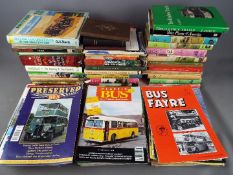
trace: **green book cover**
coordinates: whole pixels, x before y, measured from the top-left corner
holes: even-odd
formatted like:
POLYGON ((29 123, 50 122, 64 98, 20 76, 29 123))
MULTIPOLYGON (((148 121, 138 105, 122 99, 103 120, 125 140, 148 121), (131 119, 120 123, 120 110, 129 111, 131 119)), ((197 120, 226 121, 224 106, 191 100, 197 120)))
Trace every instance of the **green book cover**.
POLYGON ((215 7, 194 7, 180 6, 178 5, 174 6, 170 6, 154 5, 151 9, 151 16, 153 24, 153 29, 156 30, 182 31, 197 32, 219 33, 223 33, 229 30, 228 26, 221 15, 215 7))

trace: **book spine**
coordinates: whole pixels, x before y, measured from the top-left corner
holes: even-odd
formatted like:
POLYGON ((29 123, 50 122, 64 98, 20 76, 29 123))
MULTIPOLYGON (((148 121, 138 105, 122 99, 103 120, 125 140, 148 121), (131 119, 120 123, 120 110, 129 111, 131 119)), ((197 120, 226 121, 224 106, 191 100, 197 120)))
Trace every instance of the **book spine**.
POLYGON ((30 77, 37 77, 50 78, 54 77, 55 78, 83 78, 86 76, 83 74, 79 73, 75 73, 59 72, 51 72, 53 73, 49 72, 27 72, 30 77))
POLYGON ((11 49, 15 52, 23 53, 27 54, 25 53, 51 53, 55 52, 63 54, 71 53, 75 53, 78 51, 71 49, 59 49, 61 50, 57 49, 34 49, 28 48, 22 49, 24 48, 20 49, 22 48, 13 48, 11 49))
POLYGON ((162 61, 171 62, 179 62, 194 63, 202 63, 207 61, 207 57, 194 57, 178 56, 153 56, 149 55, 147 58, 147 61, 151 61, 164 62, 162 61))
POLYGON ((82 67, 70 67, 66 66, 68 67, 58 66, 25 66, 26 71, 29 72, 51 72, 55 73, 58 72, 73 73, 82 73, 82 67))
POLYGON ((86 46, 94 46, 109 47, 123 47, 127 46, 125 45, 125 41, 113 40, 103 39, 97 38, 99 39, 87 37, 83 37, 83 45, 86 46))
POLYGON ((85 66, 85 69, 88 70, 134 70, 138 71, 142 70, 146 70, 146 67, 139 67, 135 66, 137 67, 133 67, 117 66, 85 66))
POLYGON ((20 59, 22 64, 24 65, 45 66, 81 66, 82 64, 82 56, 68 55, 63 55, 51 56, 49 55, 45 56, 39 55, 35 56, 32 55, 28 56, 19 56, 20 59))
POLYGON ((156 67, 149 67, 148 70, 153 71, 171 71, 186 72, 202 72, 203 70, 203 68, 201 67, 158 67, 154 66, 156 67))
POLYGON ((89 74, 99 75, 102 74, 111 75, 115 74, 128 75, 141 74, 141 71, 129 71, 125 70, 117 71, 111 71, 97 70, 98 71, 94 70, 88 70, 84 69, 84 73, 89 74))
POLYGON ((218 38, 216 37, 201 37, 179 36, 160 35, 150 35, 149 37, 149 41, 156 42, 174 43, 187 44, 205 44, 216 45, 218 38))
POLYGON ((150 29, 150 33, 152 34, 163 35, 168 35, 183 36, 188 36, 203 37, 220 37, 222 33, 214 32, 215 33, 211 32, 201 32, 185 31, 180 31, 176 30, 178 31, 164 30, 156 30, 150 29))
POLYGON ((138 60, 139 56, 135 56, 119 55, 108 55, 110 56, 106 55, 97 56, 95 55, 86 55, 85 61, 86 60, 90 59, 94 59, 97 60, 95 59, 102 60, 138 60))
POLYGON ((124 79, 126 78, 119 79, 121 78, 116 79, 118 78, 92 78, 90 79, 88 84, 95 85, 99 85, 99 84, 108 82, 109 83, 114 83, 112 84, 117 83, 123 83, 123 81, 127 81, 129 83, 133 84, 137 84, 139 83, 139 79, 137 78, 128 78, 124 79))
POLYGON ((85 61, 84 61, 86 66, 141 66, 143 65, 141 61, 137 60, 106 60, 90 59, 85 59, 85 61))
POLYGON ((190 80, 201 79, 201 74, 189 74, 191 75, 187 74, 168 74, 170 73, 164 74, 157 73, 155 74, 148 74, 148 78, 155 79, 186 79, 190 80))
POLYGON ((157 42, 153 42, 149 41, 148 43, 148 47, 151 48, 158 48, 173 49, 177 49, 175 48, 180 49, 195 49, 208 50, 212 50, 214 45, 200 44, 181 44, 173 43, 157 42))
MULTIPOLYGON (((151 83, 150 86, 179 86, 182 84, 155 84, 151 83)), ((200 84, 188 84, 193 88, 200 88, 200 84)))
POLYGON ((101 74, 97 75, 91 74, 93 75, 86 75, 86 78, 142 78, 142 75, 138 74, 131 74, 127 75, 119 74, 101 74))
POLYGON ((148 83, 155 84, 199 84, 201 83, 201 79, 199 80, 187 80, 171 79, 150 79, 150 82, 148 83))
POLYGON ((193 62, 195 63, 185 62, 173 62, 165 61, 163 62, 159 61, 161 62, 157 61, 148 61, 147 63, 148 67, 150 65, 166 65, 171 66, 176 65, 180 65, 184 66, 182 65, 187 66, 185 65, 194 66, 202 66, 202 63, 197 63, 193 62))
POLYGON ((50 38, 36 37, 18 36, 7 35, 7 40, 9 44, 13 44, 28 45, 45 45, 62 46, 70 46, 79 47, 79 38, 77 39, 70 39, 54 38, 50 38))
POLYGON ((158 56, 169 56, 173 55, 180 56, 184 56, 201 57, 205 57, 207 56, 207 52, 206 50, 190 49, 173 49, 157 48, 147 48, 147 52, 148 54, 152 54, 158 56))

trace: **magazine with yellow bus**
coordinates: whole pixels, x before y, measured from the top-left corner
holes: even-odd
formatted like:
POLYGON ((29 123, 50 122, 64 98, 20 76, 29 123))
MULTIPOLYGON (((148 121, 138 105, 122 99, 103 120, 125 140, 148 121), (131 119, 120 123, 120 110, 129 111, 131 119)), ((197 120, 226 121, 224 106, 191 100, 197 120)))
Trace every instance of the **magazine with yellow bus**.
POLYGON ((93 86, 89 86, 87 93, 84 112, 82 119, 82 124, 78 143, 77 154, 77 159, 78 163, 87 162, 91 163, 95 162, 128 163, 143 163, 147 162, 147 146, 145 128, 145 123, 143 113, 141 94, 139 87, 113 87, 93 86))

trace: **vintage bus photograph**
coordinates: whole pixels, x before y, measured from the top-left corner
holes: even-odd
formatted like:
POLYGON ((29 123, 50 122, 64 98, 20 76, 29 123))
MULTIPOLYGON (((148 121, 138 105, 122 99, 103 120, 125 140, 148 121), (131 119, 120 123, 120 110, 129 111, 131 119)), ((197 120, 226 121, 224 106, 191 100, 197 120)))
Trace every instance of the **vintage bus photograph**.
MULTIPOLYGON (((136 146, 146 148, 146 143, 145 122, 144 118, 141 98, 140 93, 140 89, 135 89, 132 95, 131 100, 120 101, 116 100, 112 101, 102 100, 96 101, 92 103, 86 103, 84 113, 82 117, 82 123, 78 145, 79 146, 101 147, 114 148, 133 148, 136 146)), ((92 89, 90 87, 86 98, 96 98, 97 100, 95 88, 94 86, 92 89)))
POLYGON ((170 110, 166 112, 167 116, 169 120, 169 122, 173 132, 188 131, 201 130, 205 130, 205 128, 200 118, 198 112, 194 109, 190 109, 192 110, 170 110))
POLYGON ((38 143, 45 142, 60 143, 65 142, 66 137, 66 133, 68 124, 71 105, 72 103, 72 99, 59 99, 55 100, 43 99, 35 99, 32 108, 30 115, 28 118, 26 125, 24 127, 23 133, 20 140, 21 143, 31 143, 40 142, 38 143))
POLYGON ((175 142, 176 140, 177 148, 179 149, 179 153, 182 155, 187 155, 201 153, 205 153, 216 152, 216 150, 207 132, 205 130, 204 132, 200 132, 184 133, 174 134, 175 142))

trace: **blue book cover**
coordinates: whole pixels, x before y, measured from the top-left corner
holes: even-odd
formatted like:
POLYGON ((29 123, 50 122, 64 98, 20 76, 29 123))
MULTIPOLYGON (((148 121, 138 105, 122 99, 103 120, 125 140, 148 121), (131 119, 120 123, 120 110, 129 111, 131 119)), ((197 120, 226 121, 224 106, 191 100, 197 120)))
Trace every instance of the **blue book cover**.
POLYGON ((79 116, 82 93, 82 87, 79 85, 50 85, 46 86, 38 85, 27 85, 15 110, 9 123, 7 130, 2 138, 0 148, 0 165, 58 165, 72 163, 73 159, 79 116))

